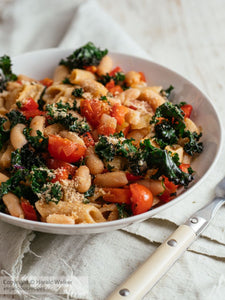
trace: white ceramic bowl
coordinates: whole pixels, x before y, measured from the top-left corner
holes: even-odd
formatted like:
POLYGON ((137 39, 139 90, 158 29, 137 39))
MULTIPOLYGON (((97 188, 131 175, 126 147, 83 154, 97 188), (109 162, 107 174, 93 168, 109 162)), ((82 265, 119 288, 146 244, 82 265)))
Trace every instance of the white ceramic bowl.
MULTIPOLYGON (((51 224, 20 219, 0 212, 0 220, 28 229, 44 232, 59 234, 69 234, 67 235, 97 233, 115 230, 125 227, 133 223, 145 220, 157 213, 182 200, 183 196, 189 194, 197 187, 199 183, 203 181, 206 174, 213 166, 219 154, 221 146, 221 124, 218 116, 212 103, 206 95, 202 92, 192 83, 178 74, 154 62, 128 55, 116 53, 110 53, 115 66, 121 66, 124 71, 136 70, 144 72, 149 85, 161 85, 166 89, 171 83, 175 88, 173 95, 174 102, 186 101, 193 106, 193 110, 192 119, 203 128, 203 136, 202 140, 204 144, 204 151, 192 164, 193 168, 197 171, 197 175, 190 188, 173 200, 161 206, 143 214, 105 223, 72 225, 51 224)), ((45 77, 52 77, 53 71, 55 67, 59 62, 61 58, 65 58, 75 50, 71 49, 67 50, 57 49, 48 49, 28 53, 12 58, 13 66, 13 71, 17 74, 24 74, 37 79, 41 79, 45 77)))

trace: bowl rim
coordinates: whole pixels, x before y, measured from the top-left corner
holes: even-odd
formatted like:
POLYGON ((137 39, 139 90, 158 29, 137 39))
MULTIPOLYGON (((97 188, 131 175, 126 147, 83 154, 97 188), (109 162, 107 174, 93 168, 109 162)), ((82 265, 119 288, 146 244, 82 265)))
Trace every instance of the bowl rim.
MULTIPOLYGON (((163 69, 172 73, 176 76, 180 78, 190 84, 199 92, 203 95, 206 101, 210 104, 211 108, 216 116, 219 129, 219 143, 217 146, 217 150, 212 162, 207 170, 201 178, 183 193, 167 203, 166 203, 147 212, 137 215, 122 219, 98 223, 76 224, 58 224, 48 223, 23 219, 16 217, 0 212, 0 220, 12 223, 7 221, 17 221, 12 224, 18 223, 17 226, 24 225, 31 225, 28 227, 37 226, 41 229, 45 229, 49 228, 58 230, 62 229, 62 231, 66 229, 74 230, 89 229, 111 228, 120 226, 121 229, 128 225, 138 222, 143 221, 150 218, 160 212, 174 205, 178 202, 182 200, 186 197, 192 192, 193 188, 197 188, 204 180, 208 175, 215 165, 219 158, 222 151, 223 139, 221 118, 213 103, 212 99, 203 91, 195 84, 184 76, 173 70, 161 64, 154 61, 150 58, 149 59, 143 58, 139 56, 134 55, 126 54, 122 52, 113 51, 109 51, 108 54, 123 56, 127 58, 141 60, 146 63, 151 63, 157 67, 163 68, 163 69)), ((12 61, 21 57, 29 55, 37 55, 41 53, 48 52, 73 52, 75 48, 48 48, 22 53, 12 57, 12 61)))

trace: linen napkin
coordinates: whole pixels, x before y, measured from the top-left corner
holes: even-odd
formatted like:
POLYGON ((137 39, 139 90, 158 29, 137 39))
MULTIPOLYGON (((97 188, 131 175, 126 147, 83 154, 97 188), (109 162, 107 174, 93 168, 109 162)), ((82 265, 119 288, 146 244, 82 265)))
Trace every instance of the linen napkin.
MULTIPOLYGON (((182 222, 193 212, 211 199, 213 188, 223 175, 222 158, 218 162, 204 184, 181 202, 145 222, 134 224, 122 230, 107 234, 79 236, 62 236, 31 232, 0 222, 0 248, 1 268, 4 274, 8 274, 14 279, 18 279, 20 275, 27 279, 32 278, 34 272, 37 277, 50 276, 69 276, 73 274, 80 276, 84 275, 89 278, 89 294, 81 296, 85 299, 102 299, 133 270, 153 252, 156 246, 160 243, 182 222), (212 172, 216 172, 217 176, 212 176, 212 172)), ((4 30, 0 31, 0 54, 8 53, 12 55, 35 49, 59 46, 65 48, 78 47, 90 40, 102 47, 143 57, 148 57, 149 53, 144 52, 95 1, 68 1, 63 1, 63 7, 59 5, 60 1, 33 1, 23 0, 19 2, 11 2, 2 14, 4 30), (10 38, 6 39, 5 31, 9 34, 10 38), (25 17, 21 23, 21 14, 25 17)), ((225 272, 224 257, 224 214, 225 210, 222 208, 213 223, 204 233, 204 237, 195 242, 191 248, 191 252, 185 254, 181 260, 151 292, 151 299, 164 299, 165 295, 170 299, 179 299, 184 291, 182 287, 183 281, 190 284, 186 287, 186 299, 214 299, 209 296, 216 292, 219 298, 224 290, 223 286, 224 278, 219 275, 225 272), (193 280, 193 272, 197 275, 200 271, 204 279, 200 285, 197 279, 193 280), (174 273, 179 275, 174 278, 174 273), (178 298, 173 298, 176 293, 178 298), (203 289, 204 293, 198 292, 203 289), (207 290, 204 285, 209 286, 207 290)), ((63 285, 60 292, 79 300, 76 289, 68 291, 63 285)), ((55 286, 41 285, 45 290, 54 291, 55 286)), ((55 300, 64 296, 46 296, 55 300)), ((30 287, 37 288, 34 284, 30 283, 30 287)), ((18 289, 18 293, 24 294, 22 290, 18 289)), ((22 295, 29 300, 31 296, 22 295)))

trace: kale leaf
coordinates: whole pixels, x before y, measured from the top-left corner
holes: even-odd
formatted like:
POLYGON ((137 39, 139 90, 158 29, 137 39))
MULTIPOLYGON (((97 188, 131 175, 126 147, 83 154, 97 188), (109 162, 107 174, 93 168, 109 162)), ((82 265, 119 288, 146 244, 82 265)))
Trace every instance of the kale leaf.
POLYGON ((163 88, 160 92, 160 94, 164 97, 169 98, 169 97, 171 93, 173 89, 174 91, 174 87, 171 85, 166 89, 164 90, 163 88))
POLYGON ((78 98, 82 97, 82 96, 84 92, 83 88, 75 88, 72 93, 73 96, 76 97, 80 97, 78 98))
POLYGON ((92 197, 94 195, 95 189, 95 185, 90 185, 92 186, 88 189, 89 190, 85 192, 84 195, 85 198, 90 197, 92 197))
POLYGON ((10 133, 10 131, 9 130, 5 130, 4 128, 4 124, 7 120, 6 118, 2 117, 0 119, 0 150, 1 150, 5 142, 9 139, 10 133))
POLYGON ((203 144, 200 142, 198 142, 202 134, 198 134, 195 132, 191 133, 189 130, 185 130, 186 126, 184 122, 184 118, 183 113, 180 107, 182 104, 181 102, 178 106, 168 102, 166 102, 157 108, 155 114, 152 119, 151 123, 155 125, 155 141, 159 144, 160 148, 164 149, 168 145, 172 145, 177 143, 180 138, 188 138, 188 142, 184 146, 185 152, 192 156, 203 151, 203 144))
POLYGON ((28 142, 35 150, 40 151, 45 151, 47 149, 48 145, 48 137, 44 137, 40 130, 37 130, 37 135, 35 136, 30 136, 31 128, 24 128, 23 133, 25 136, 28 142))
POLYGON ((127 168, 132 174, 139 175, 145 175, 148 169, 154 169, 156 170, 155 174, 150 177, 157 179, 164 174, 168 179, 176 184, 180 184, 186 186, 194 179, 190 174, 184 173, 179 167, 179 159, 178 155, 171 155, 168 151, 152 146, 150 140, 146 139, 141 143, 139 147, 132 144, 132 139, 123 139, 121 134, 116 134, 107 138, 104 136, 100 136, 99 141, 95 147, 95 151, 98 156, 102 159, 106 161, 112 161, 115 156, 123 157, 127 162, 127 168))
POLYGON ((185 131, 183 135, 184 138, 187 137, 189 138, 189 141, 184 145, 184 149, 186 153, 192 156, 195 154, 200 153, 203 151, 203 144, 202 142, 198 142, 201 136, 202 136, 201 132, 200 134, 198 134, 195 132, 191 133, 190 131, 185 131))
POLYGON ((26 181, 26 177, 29 173, 29 171, 24 169, 20 169, 6 181, 1 183, 0 190, 0 199, 6 194, 11 191, 13 192, 17 187, 20 183, 21 181, 25 182, 26 181))
POLYGON ((111 76, 107 73, 106 75, 100 76, 102 77, 98 80, 104 85, 105 85, 112 80, 114 81, 116 85, 119 83, 123 82, 125 79, 125 74, 122 72, 118 72, 116 73, 114 74, 116 75, 111 76))
POLYGON ((67 67, 71 70, 77 68, 82 69, 87 66, 91 66, 93 65, 97 66, 100 62, 103 57, 108 53, 108 49, 102 50, 101 50, 95 46, 92 42, 88 42, 87 44, 82 47, 81 47, 76 50, 69 56, 64 60, 64 59, 61 60, 59 64, 61 65, 65 65, 67 67))
POLYGON ((10 57, 6 55, 5 55, 1 57, 0 58, 0 69, 2 70, 2 74, 0 76, 0 92, 2 92, 6 87, 8 81, 13 81, 17 80, 17 76, 13 73, 12 72, 11 67, 12 65, 10 57))
POLYGON ((8 117, 8 118, 11 124, 11 127, 9 128, 12 128, 19 123, 21 123, 27 125, 29 123, 26 119, 25 117, 20 111, 16 110, 11 110, 10 112, 5 115, 8 117))
POLYGON ((130 206, 126 205, 128 204, 122 203, 123 204, 116 203, 117 208, 118 212, 118 215, 120 219, 125 218, 126 218, 132 215, 132 212, 130 206))
POLYGON ((27 143, 20 149, 18 149, 12 152, 11 155, 11 171, 13 172, 19 169, 26 169, 31 170, 33 166, 42 167, 46 166, 45 165, 45 163, 44 159, 41 154, 30 147, 28 143, 27 143))
POLYGON ((98 143, 96 143, 95 148, 95 152, 101 159, 105 159, 107 161, 112 161, 114 158, 116 154, 116 150, 113 144, 109 142, 107 138, 104 136, 100 136, 99 139, 98 143))
POLYGON ((59 103, 48 105, 46 107, 47 112, 48 110, 48 115, 52 118, 48 120, 49 124, 59 123, 63 125, 64 127, 70 131, 82 134, 86 132, 90 131, 90 127, 86 121, 85 119, 81 120, 77 120, 79 119, 75 117, 70 113, 66 110, 71 109, 70 105, 68 103, 64 104, 63 105, 60 101, 59 103))
POLYGON ((176 155, 175 157, 165 150, 160 149, 152 146, 149 139, 145 139, 143 143, 140 144, 140 147, 145 154, 146 164, 147 162, 148 169, 157 169, 157 172, 151 177, 157 180, 160 176, 164 175, 169 178, 168 179, 176 184, 180 184, 186 186, 193 180, 193 178, 191 174, 183 172, 179 167, 179 163, 176 155))

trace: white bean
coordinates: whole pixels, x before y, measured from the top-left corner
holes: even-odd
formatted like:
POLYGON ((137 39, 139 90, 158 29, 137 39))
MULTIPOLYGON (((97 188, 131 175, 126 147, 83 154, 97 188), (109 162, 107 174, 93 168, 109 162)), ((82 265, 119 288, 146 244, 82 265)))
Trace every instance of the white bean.
POLYGON ((23 147, 27 142, 27 141, 23 133, 24 128, 26 128, 27 127, 23 124, 18 123, 17 125, 13 127, 10 133, 10 139, 11 143, 14 148, 15 149, 19 149, 23 147))
POLYGON ((77 191, 81 193, 85 193, 90 188, 91 184, 91 177, 89 169, 87 166, 80 166, 76 171, 75 175, 76 185, 77 191))
POLYGON ((10 214, 10 215, 21 218, 24 218, 24 214, 19 201, 19 198, 15 195, 10 192, 9 192, 2 197, 3 201, 7 208, 10 214))

